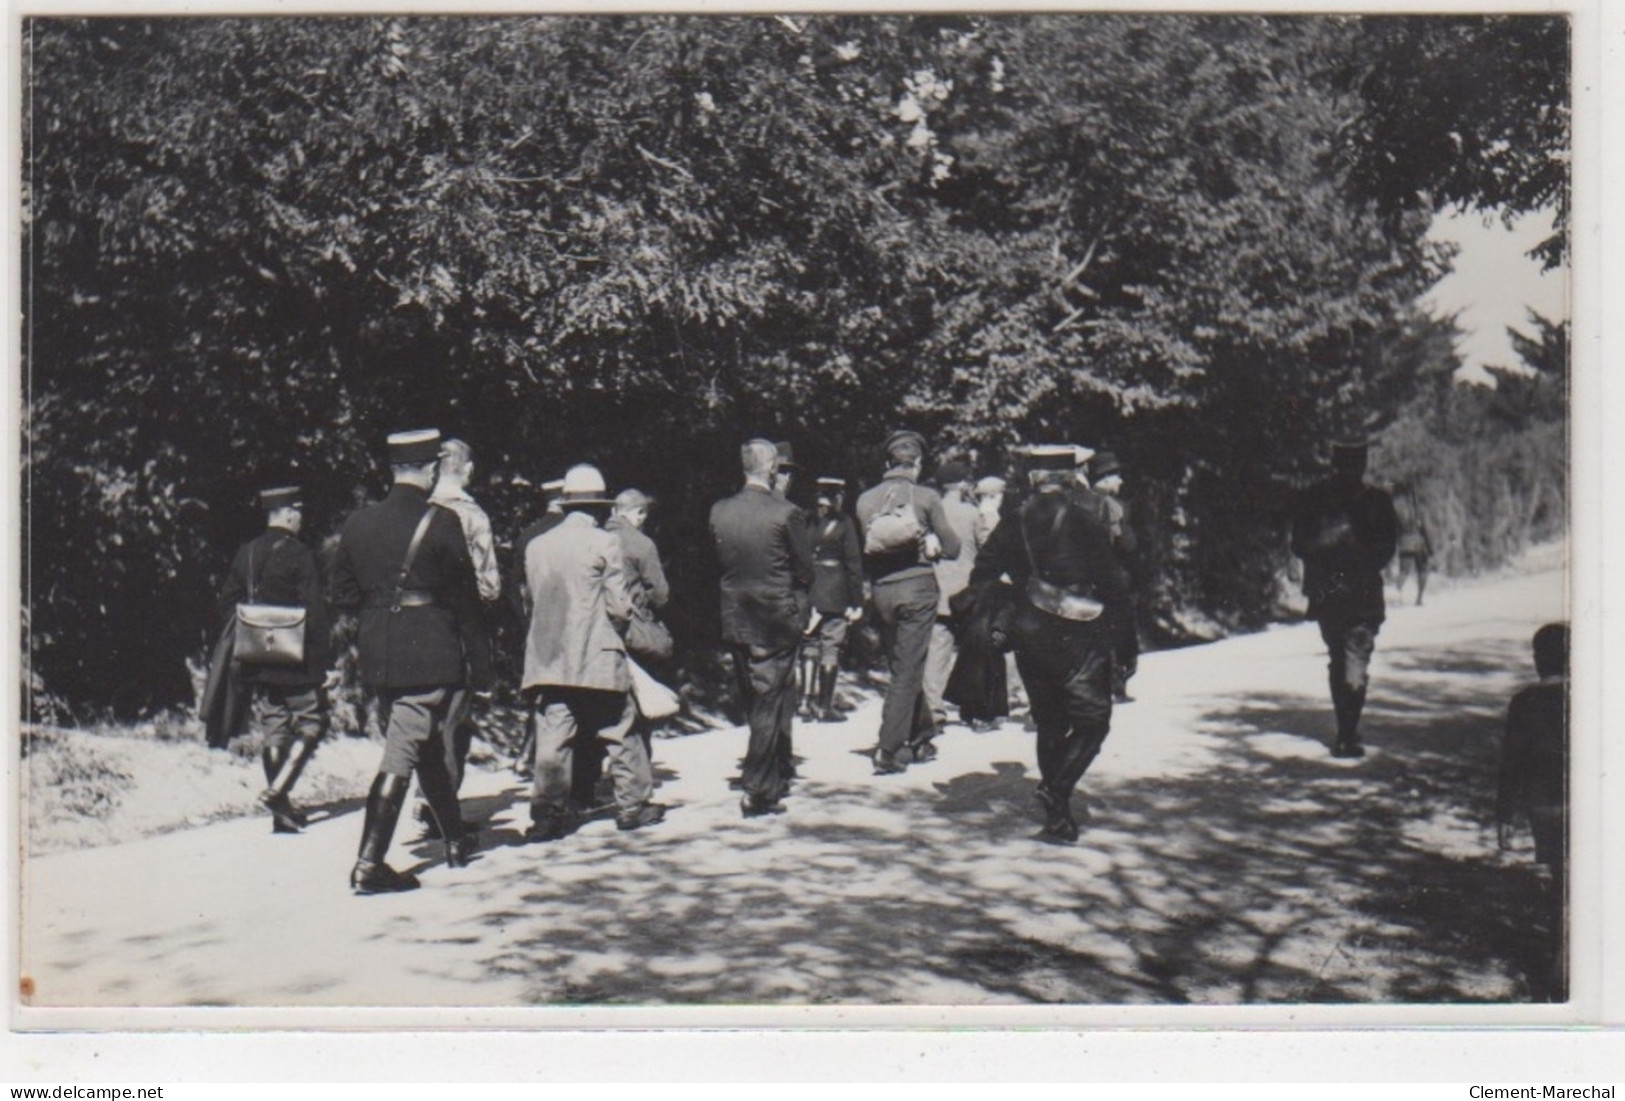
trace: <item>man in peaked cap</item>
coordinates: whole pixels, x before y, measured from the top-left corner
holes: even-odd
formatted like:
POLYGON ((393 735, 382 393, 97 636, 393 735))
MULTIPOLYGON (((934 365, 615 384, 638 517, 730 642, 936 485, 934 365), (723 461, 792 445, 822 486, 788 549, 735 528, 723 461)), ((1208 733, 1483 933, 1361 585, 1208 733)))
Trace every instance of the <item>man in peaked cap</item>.
POLYGON ((395 433, 387 439, 393 486, 384 500, 356 511, 344 525, 334 564, 331 593, 336 607, 359 610, 361 680, 378 694, 384 713, 385 751, 368 796, 358 860, 351 874, 352 889, 361 894, 409 890, 419 885, 413 876, 394 871, 385 859, 414 771, 445 842, 448 865, 461 866, 471 858, 478 836, 464 825, 448 768, 445 742, 452 704, 459 688, 488 688, 491 675, 488 650, 480 646, 480 608, 475 574, 458 516, 428 500, 440 459, 441 437, 436 429, 395 433))
POLYGON ((843 719, 834 704, 840 657, 850 624, 861 618, 864 601, 861 548, 855 521, 843 511, 846 487, 845 478, 825 476, 817 478, 817 512, 808 518, 808 531, 813 559, 813 577, 810 594, 815 621, 802 654, 802 714, 826 723, 839 722, 843 719))
POLYGON ((1332 444, 1332 476, 1307 488, 1301 495, 1293 515, 1291 545, 1293 553, 1304 561, 1303 589, 1308 600, 1308 615, 1318 623, 1329 653, 1328 672, 1337 730, 1332 756, 1357 759, 1365 754, 1358 727, 1367 691, 1369 665, 1377 633, 1386 616, 1382 573, 1396 551, 1397 518, 1390 494, 1364 482, 1369 444, 1365 439, 1345 439, 1332 444))
POLYGON ((218 619, 231 631, 239 603, 300 607, 306 612, 303 661, 296 664, 237 665, 235 676, 259 698, 266 732, 261 754, 268 787, 258 800, 272 815, 274 833, 298 833, 305 822, 289 801, 290 792, 329 726, 329 710, 323 684, 332 658, 328 617, 314 554, 299 538, 304 508, 301 491, 296 486, 262 490, 258 500, 267 517, 267 529, 237 551, 220 594, 218 619))
POLYGON ((526 585, 533 599, 521 687, 534 700, 535 740, 534 783, 528 841, 548 842, 566 836, 580 821, 572 802, 577 754, 607 743, 618 829, 631 832, 662 821, 665 807, 649 800, 654 785, 646 741, 634 731, 637 711, 621 629, 633 612, 621 539, 599 524, 613 506, 600 471, 583 463, 567 471, 560 498, 564 520, 529 543, 525 550, 526 585))
POLYGON ((1108 531, 1095 510, 1080 502, 1075 491, 1075 459, 1071 447, 1057 445, 1028 448, 1028 476, 1035 492, 998 524, 977 559, 970 582, 973 586, 1009 575, 1016 591, 1012 613, 1002 631, 1013 645, 1037 730, 1037 758, 1041 779, 1036 794, 1045 812, 1044 838, 1057 842, 1075 841, 1080 832, 1071 810, 1071 796, 1109 734, 1112 709, 1111 669, 1115 653, 1132 627, 1126 578, 1111 552, 1108 531))
POLYGON ((924 691, 925 662, 940 596, 933 565, 938 558, 959 556, 960 539, 948 519, 937 490, 918 484, 924 462, 925 442, 918 432, 904 430, 892 433, 885 445, 887 468, 881 481, 860 496, 855 507, 864 538, 864 561, 891 677, 884 700, 874 767, 875 775, 899 773, 911 763, 933 760, 938 753, 932 742, 937 732, 924 691))
POLYGON ((808 592, 814 574, 805 516, 800 509, 772 492, 779 455, 773 443, 754 438, 740 448, 745 484, 739 492, 713 504, 708 522, 721 571, 720 598, 722 640, 731 650, 736 680, 750 731, 742 775, 742 815, 751 817, 782 812, 792 772, 791 735, 794 716, 796 656, 810 611, 808 592))

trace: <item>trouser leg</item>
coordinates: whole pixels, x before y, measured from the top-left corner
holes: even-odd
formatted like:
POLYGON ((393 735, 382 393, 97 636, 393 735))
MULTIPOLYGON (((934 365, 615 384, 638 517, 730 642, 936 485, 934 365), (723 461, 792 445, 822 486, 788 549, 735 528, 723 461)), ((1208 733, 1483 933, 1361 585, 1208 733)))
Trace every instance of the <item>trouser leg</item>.
POLYGON ((474 728, 472 718, 473 692, 466 688, 458 688, 452 694, 445 722, 446 769, 454 791, 459 791, 466 771, 466 762, 470 751, 474 728))
POLYGON ((1062 754, 1068 731, 1066 711, 1060 678, 1064 671, 1056 668, 1053 652, 1022 650, 1015 655, 1022 682, 1027 686, 1030 714, 1036 728, 1036 753, 1040 779, 1046 790, 1053 790, 1059 779, 1062 754))
POLYGON ((788 737, 794 709, 793 678, 796 647, 777 650, 755 647, 736 647, 735 659, 747 674, 747 718, 749 726, 749 740, 742 776, 742 787, 751 798, 759 802, 772 802, 783 796, 789 750, 788 737))
POLYGON ((637 709, 632 693, 599 693, 607 698, 597 705, 602 725, 597 731, 597 737, 607 745, 607 761, 614 788, 614 798, 618 814, 634 811, 649 801, 653 789, 652 768, 647 741, 636 729, 637 709))
POLYGON ((880 614, 891 674, 891 679, 883 704, 879 738, 880 750, 893 755, 905 744, 922 744, 930 741, 935 732, 924 696, 924 672, 932 625, 935 621, 937 594, 935 577, 929 575, 876 585, 874 589, 876 607, 880 614))
POLYGON ((1058 755, 1052 789, 1063 802, 1068 798, 1098 754, 1109 731, 1113 700, 1111 680, 1113 661, 1109 646, 1102 643, 1082 650, 1075 658, 1077 667, 1065 683, 1063 693, 1068 730, 1058 755))
POLYGON ((540 821, 567 814, 571 794, 575 743, 579 728, 574 708, 575 694, 565 689, 544 689, 537 703, 531 810, 533 820, 540 821))
POLYGON ((931 625, 922 682, 928 711, 934 724, 939 727, 946 724, 947 715, 944 697, 948 681, 951 675, 957 652, 956 642, 946 620, 939 617, 931 625))

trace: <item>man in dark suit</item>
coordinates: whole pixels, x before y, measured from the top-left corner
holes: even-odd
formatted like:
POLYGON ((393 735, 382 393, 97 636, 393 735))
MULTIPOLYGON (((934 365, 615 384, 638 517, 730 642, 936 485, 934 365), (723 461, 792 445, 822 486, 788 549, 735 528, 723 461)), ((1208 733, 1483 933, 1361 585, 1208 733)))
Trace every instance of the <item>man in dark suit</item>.
POLYGON ((1304 563, 1303 589, 1308 601, 1308 616, 1317 621, 1329 654, 1329 683, 1338 729, 1332 755, 1343 759, 1365 756, 1358 727, 1365 700, 1375 639, 1386 614, 1383 571, 1394 556, 1397 540, 1397 516, 1389 493, 1363 482, 1367 464, 1367 443, 1361 439, 1332 444, 1332 476, 1309 487, 1301 496, 1292 522, 1291 549, 1304 563))
POLYGON ((1016 589, 1010 619, 1001 631, 1013 645, 1037 730, 1037 756, 1041 780, 1036 793, 1045 811, 1044 837, 1066 843, 1080 835, 1071 811, 1072 792, 1098 754, 1109 731, 1112 708, 1112 668, 1115 655, 1131 644, 1133 622, 1126 577, 1113 554, 1108 527, 1094 508, 1078 499, 1074 488, 1073 449, 1065 444, 1029 449, 1030 479, 1035 491, 1019 509, 998 524, 978 556, 971 578, 972 587, 1009 575, 1016 589))
POLYGON ((305 615, 303 662, 295 664, 238 663, 236 673, 240 683, 250 687, 261 701, 261 716, 267 728, 261 756, 268 786, 259 801, 273 815, 273 833, 298 833, 305 822, 289 801, 290 792, 329 726, 329 709, 323 686, 332 657, 325 601, 313 551, 298 539, 304 508, 299 487, 280 487, 259 493, 260 504, 267 514, 267 529, 237 551, 220 594, 218 619, 231 631, 240 602, 303 608, 305 615))
POLYGON ((740 492, 713 505, 709 523, 721 569, 722 642, 730 646, 750 731, 742 781, 742 813, 747 817, 780 812, 789 783, 791 730, 795 704, 794 672, 799 643, 807 622, 813 565, 805 518, 800 509, 773 493, 778 454, 772 442, 754 438, 740 449, 746 484, 740 492))
POLYGON ((413 889, 417 879, 391 869, 385 859, 414 769, 446 844, 448 863, 461 866, 472 854, 477 836, 462 820, 445 753, 446 726, 455 691, 465 687, 484 689, 490 682, 488 649, 479 645, 480 611, 474 569, 457 515, 428 501, 440 454, 440 433, 432 429, 393 434, 387 444, 394 483, 385 500, 357 511, 344 525, 334 565, 332 592, 335 606, 360 611, 361 678, 379 697, 385 717, 386 748, 367 800, 362 842, 350 883, 359 894, 413 889))

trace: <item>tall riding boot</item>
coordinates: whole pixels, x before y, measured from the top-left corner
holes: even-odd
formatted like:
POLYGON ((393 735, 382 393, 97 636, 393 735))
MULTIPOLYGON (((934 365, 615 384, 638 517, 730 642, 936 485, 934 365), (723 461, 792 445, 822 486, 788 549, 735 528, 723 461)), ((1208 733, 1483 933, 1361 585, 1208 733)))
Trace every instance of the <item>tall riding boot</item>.
POLYGON ((1332 752, 1334 758, 1358 758, 1364 755, 1358 733, 1358 724, 1364 700, 1364 691, 1350 688, 1335 673, 1330 684, 1337 727, 1337 737, 1332 752))
POLYGON ((426 756, 419 764, 419 784, 444 845, 448 865, 455 867, 466 866, 477 843, 477 832, 470 829, 461 817, 459 802, 444 759, 426 756))
POLYGON ((279 755, 281 759, 266 791, 260 796, 259 801, 274 816, 276 832, 297 832, 308 824, 305 816, 294 808, 289 798, 292 789, 310 759, 314 755, 319 738, 303 738, 292 752, 285 751, 279 755))
POLYGON ((834 706, 834 696, 839 668, 832 667, 826 668, 820 667, 818 674, 818 718, 820 722, 829 723, 842 722, 843 718, 834 706))
POLYGON ((800 659, 796 687, 797 691, 796 716, 809 721, 818 717, 815 708, 817 667, 815 661, 810 659, 810 655, 803 654, 800 659))
POLYGON ((371 786, 366 805, 363 833, 356 864, 351 875, 351 888, 358 894, 387 893, 414 889, 420 885, 414 875, 398 872, 384 862, 409 786, 409 778, 379 772, 371 786))

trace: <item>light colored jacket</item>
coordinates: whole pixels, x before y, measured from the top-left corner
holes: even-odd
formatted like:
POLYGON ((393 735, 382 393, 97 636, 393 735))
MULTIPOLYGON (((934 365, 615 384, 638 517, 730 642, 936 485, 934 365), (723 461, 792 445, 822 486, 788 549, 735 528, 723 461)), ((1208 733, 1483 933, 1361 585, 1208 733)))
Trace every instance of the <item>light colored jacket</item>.
POLYGON ((950 609, 950 598, 967 587, 981 542, 978 538, 978 510, 973 503, 954 492, 944 495, 942 499, 943 510, 950 526, 958 537, 960 545, 959 553, 952 557, 945 556, 937 561, 934 566, 939 588, 939 615, 947 616, 950 609))
POLYGON ((494 603, 501 593, 501 580, 490 520, 483 510, 464 489, 447 489, 438 485, 430 501, 450 509, 458 516, 475 570, 479 596, 484 603, 494 603))
POLYGON ((623 641, 613 621, 625 622, 632 613, 620 538, 599 528, 590 515, 576 510, 552 529, 533 539, 525 549, 526 584, 533 601, 526 645, 522 687, 561 686, 626 692, 632 686, 623 641))

